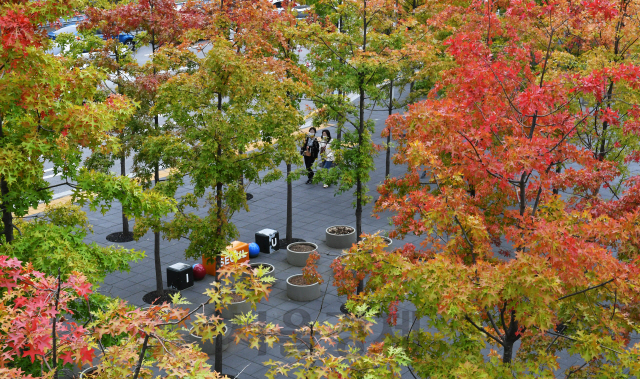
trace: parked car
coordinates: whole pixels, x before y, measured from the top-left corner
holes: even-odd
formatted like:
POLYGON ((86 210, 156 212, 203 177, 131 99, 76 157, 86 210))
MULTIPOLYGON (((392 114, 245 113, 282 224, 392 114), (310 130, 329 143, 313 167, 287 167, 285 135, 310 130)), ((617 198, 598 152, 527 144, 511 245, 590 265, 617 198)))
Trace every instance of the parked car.
POLYGON ((59 22, 62 27, 66 27, 66 26, 78 24, 86 19, 86 16, 83 14, 77 14, 77 15, 66 17, 60 17, 59 22))
POLYGON ((271 2, 274 6, 279 14, 285 9, 282 6, 282 0, 271 0, 271 2))
MULTIPOLYGON (((50 39, 55 40, 58 35, 64 33, 68 33, 76 36, 78 35, 77 24, 72 24, 52 32, 47 33, 50 39)), ((132 50, 135 48, 134 36, 130 34, 125 33, 121 33, 118 37, 119 42, 124 44, 132 50)), ((107 38, 102 34, 100 30, 95 31, 95 35, 103 39, 107 38)))
POLYGON ((83 14, 76 14, 74 15, 65 17, 61 17, 57 20, 52 22, 48 22, 44 24, 39 28, 44 29, 49 33, 56 30, 70 25, 77 24, 85 20, 86 16, 83 14))

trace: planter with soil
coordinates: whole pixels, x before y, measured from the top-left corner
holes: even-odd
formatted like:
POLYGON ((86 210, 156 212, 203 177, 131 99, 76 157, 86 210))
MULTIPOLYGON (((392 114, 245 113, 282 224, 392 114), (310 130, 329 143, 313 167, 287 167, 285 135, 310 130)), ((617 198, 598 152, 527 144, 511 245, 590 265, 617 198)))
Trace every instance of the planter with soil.
POLYGON ((298 275, 293 275, 287 278, 287 295, 290 299, 298 301, 310 301, 318 298, 321 296, 320 283, 316 282, 311 284, 307 283, 302 274, 296 274, 298 275))
POLYGON ((289 242, 286 241, 286 239, 280 239, 279 242, 279 249, 280 249, 284 250, 289 244, 297 242, 307 242, 303 239, 297 238, 291 238, 291 241, 289 242))
POLYGON ((251 309, 251 305, 241 296, 233 292, 231 302, 227 304, 225 308, 223 308, 221 312, 221 316, 225 319, 231 319, 238 315, 248 313, 251 309))
POLYGON ((307 259, 313 252, 317 251, 318 245, 308 242, 297 242, 291 244, 287 246, 287 262, 292 265, 298 267, 303 267, 306 265, 307 259))
MULTIPOLYGON (((195 334, 194 335, 193 326, 189 331, 189 338, 190 342, 194 342, 198 344, 203 352, 209 355, 215 354, 215 343, 216 339, 214 337, 213 341, 203 341, 201 337, 195 334)), ((224 328, 223 342, 222 345, 222 350, 224 351, 228 348, 229 344, 228 337, 227 339, 228 328, 226 325, 224 328)))
POLYGON ((148 304, 153 304, 155 305, 165 303, 171 303, 172 301, 170 295, 174 295, 180 291, 173 289, 165 289, 159 293, 157 291, 153 291, 148 293, 143 296, 143 301, 148 304))
POLYGON ((339 249, 345 249, 350 248, 353 244, 357 242, 357 237, 355 232, 355 228, 349 226, 340 225, 336 226, 332 226, 326 229, 326 243, 328 247, 339 249))

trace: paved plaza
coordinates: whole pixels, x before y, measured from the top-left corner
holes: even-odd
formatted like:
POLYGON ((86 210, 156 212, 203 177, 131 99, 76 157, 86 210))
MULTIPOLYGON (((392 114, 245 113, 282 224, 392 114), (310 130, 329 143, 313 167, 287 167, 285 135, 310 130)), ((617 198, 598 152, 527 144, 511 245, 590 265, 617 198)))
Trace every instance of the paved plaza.
MULTIPOLYGON (((257 305, 258 320, 276 323, 283 327, 283 334, 289 333, 312 320, 325 321, 336 321, 346 297, 339 297, 333 284, 330 264, 341 251, 327 247, 325 243, 325 228, 334 225, 355 225, 354 198, 352 192, 336 196, 334 187, 324 189, 321 184, 305 185, 306 175, 293 183, 293 236, 317 244, 321 256, 318 269, 325 280, 322 298, 309 302, 299 302, 289 299, 286 294, 286 277, 301 273, 301 268, 289 265, 286 261, 286 250, 281 250, 273 254, 261 254, 251 262, 266 262, 274 265, 276 281, 268 300, 257 305)), ((238 229, 240 242, 254 242, 255 232, 265 228, 278 229, 281 238, 285 238, 286 224, 286 181, 282 180, 259 186, 254 184, 249 185, 248 190, 254 197, 248 202, 249 211, 235 214, 231 219, 238 229)), ((146 251, 146 258, 138 263, 132 263, 130 273, 115 273, 108 275, 98 292, 123 299, 136 306, 145 306, 142 296, 155 289, 153 253, 153 234, 149 233, 138 241, 123 243, 124 247, 146 251)), ((240 379, 263 378, 268 369, 263 363, 269 361, 288 361, 281 345, 277 345, 272 348, 249 349, 245 342, 237 345, 232 342, 223 355, 223 370, 225 374, 236 375, 242 371, 240 379)), ((111 244, 106 239, 107 235, 121 230, 121 207, 116 203, 105 215, 95 212, 89 212, 90 221, 94 228, 94 233, 88 239, 104 245, 111 244)), ((385 323, 386 314, 377 319, 371 341, 381 341, 385 334, 399 332, 405 334, 409 331, 414 320, 414 312, 411 304, 401 304, 398 314, 398 324, 392 327, 385 323)), ((200 262, 184 258, 184 252, 188 244, 188 240, 174 241, 161 240, 161 255, 164 281, 166 286, 166 267, 178 262, 192 264, 200 262)), ((372 217, 372 203, 363 208, 363 233, 385 232, 391 230, 389 213, 379 214, 379 218, 372 217)), ((210 275, 193 286, 180 292, 195 306, 207 300, 203 293, 213 280, 210 275)), ((377 200, 376 186, 384 180, 385 155, 383 150, 375 159, 376 169, 372 174, 369 186, 371 195, 377 200)), ((386 113, 381 110, 371 112, 370 117, 376 121, 375 143, 384 143, 380 133, 384 126, 386 113)), ((393 242, 395 248, 407 243, 419 244, 420 238, 409 236, 403 240, 393 242)), ((403 175, 405 167, 391 166, 391 176, 403 175)), ((576 362, 567 355, 561 365, 561 371, 576 362)), ((413 328, 426 327, 426 320, 418 320, 413 328)), ((403 377, 412 378, 411 373, 405 368, 403 377)), ((178 195, 188 192, 190 188, 181 188, 178 195)), ((210 355, 209 363, 214 364, 214 358, 210 355)), ((336 131, 330 126, 333 136, 336 131)), ((285 170, 284 164, 280 169, 285 170)))
MULTIPOLYGON (((288 333, 312 320, 325 321, 336 321, 340 306, 347 297, 338 297, 332 279, 331 261, 342 252, 325 245, 325 228, 334 225, 355 225, 354 197, 352 192, 335 196, 335 187, 323 188, 322 184, 305 185, 306 175, 293 183, 293 236, 317 244, 321 258, 318 264, 318 271, 324 278, 323 297, 310 302, 299 302, 289 299, 286 294, 286 277, 301 273, 301 268, 292 266, 286 262, 286 250, 281 250, 273 254, 261 254, 250 261, 270 263, 275 266, 275 282, 268 300, 257 305, 257 312, 260 320, 281 324, 284 333, 288 333)), ((249 211, 235 214, 231 219, 238 229, 240 242, 253 242, 257 231, 265 228, 278 229, 281 239, 286 237, 286 181, 282 179, 262 186, 250 184, 247 191, 254 196, 248 203, 249 211)), ((99 292, 123 299, 136 306, 146 306, 142 299, 143 295, 155 289, 153 250, 154 237, 151 232, 139 240, 120 245, 146 251, 146 259, 132 264, 130 273, 117 272, 109 275, 100 287, 99 292)), ((267 369, 262 363, 269 360, 283 360, 285 356, 282 346, 251 351, 246 344, 236 345, 232 343, 223 354, 224 372, 233 375, 244 369, 240 378, 264 378, 267 369)), ((121 230, 121 207, 116 203, 104 216, 98 212, 87 212, 95 232, 88 239, 103 245, 112 244, 105 239, 108 234, 121 230)), ((166 286, 166 268, 177 262, 193 264, 200 262, 184 258, 184 252, 189 242, 185 240, 177 241, 161 240, 161 255, 164 281, 166 286)), ((364 207, 362 226, 364 233, 384 232, 391 230, 389 218, 391 213, 381 213, 379 218, 372 217, 372 203, 364 207)), ((384 318, 379 318, 372 338, 381 340, 386 332, 408 331, 414 318, 412 310, 407 308, 399 312, 398 325, 392 328, 384 324, 384 318)), ((208 299, 203 293, 213 280, 211 275, 180 292, 195 306, 208 299)), ((376 186, 384 181, 385 156, 383 151, 375 160, 377 170, 373 172, 369 186, 371 195, 377 200, 376 186)), ((385 113, 381 111, 370 114, 373 119, 378 118, 374 143, 384 143, 380 133, 384 125, 385 113)), ((402 175, 404 168, 392 165, 391 175, 402 175)), ((419 239, 412 236, 403 241, 394 241, 394 245, 408 242, 419 243, 419 239)), ((190 188, 181 188, 178 195, 188 192, 190 188)), ((336 135, 334 128, 330 126, 332 136, 336 135)), ((213 355, 209 360, 213 366, 213 355)), ((285 172, 284 164, 280 169, 285 172)))

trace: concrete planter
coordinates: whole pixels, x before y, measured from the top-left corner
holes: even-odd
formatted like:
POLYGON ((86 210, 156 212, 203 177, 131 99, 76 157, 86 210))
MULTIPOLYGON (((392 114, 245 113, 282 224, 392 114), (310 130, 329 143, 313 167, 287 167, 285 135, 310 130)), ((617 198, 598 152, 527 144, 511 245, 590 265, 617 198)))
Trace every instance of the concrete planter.
POLYGON ((221 312, 221 316, 225 319, 231 319, 238 315, 242 314, 247 313, 251 310, 251 306, 245 299, 239 302, 235 302, 227 304, 225 308, 221 312))
POLYGON ((293 266, 302 267, 306 266, 306 262, 308 258, 312 253, 316 252, 318 247, 316 244, 309 242, 298 242, 287 245, 287 262, 293 266), (294 246, 298 246, 299 245, 309 245, 313 246, 313 250, 306 252, 299 252, 289 249, 294 246))
POLYGON ((291 299, 297 301, 310 301, 318 298, 321 296, 320 285, 319 283, 308 285, 297 285, 290 283, 290 279, 296 276, 299 276, 303 274, 297 274, 290 276, 287 280, 287 296, 291 299))
POLYGON ((273 275, 275 271, 275 267, 272 265, 267 263, 257 262, 255 263, 251 263, 250 266, 253 269, 257 268, 261 266, 266 266, 270 268, 270 271, 267 272, 267 275, 273 275))
MULTIPOLYGON (((189 341, 197 343, 200 347, 202 351, 209 355, 215 354, 215 339, 212 341, 208 341, 204 342, 200 336, 193 334, 193 326, 189 331, 189 341)), ((229 342, 227 337, 228 329, 225 325, 224 330, 224 334, 222 346, 222 350, 224 351, 229 347, 229 342)))
POLYGON ((80 373, 79 378, 82 379, 89 379, 94 377, 93 373, 97 370, 97 366, 93 366, 85 369, 80 373))
MULTIPOLYGON (((339 249, 346 249, 351 247, 357 241, 357 237, 355 232, 355 228, 348 226, 354 231, 351 233, 342 235, 329 233, 329 229, 335 226, 330 226, 332 227, 327 228, 325 233, 326 239, 325 241, 328 247, 339 249)), ((343 225, 335 225, 338 226, 345 226, 343 225)))
MULTIPOLYGON (((380 236, 386 243, 386 247, 383 249, 387 252, 391 252, 393 251, 394 247, 392 247, 393 240, 390 238, 382 236, 380 236)), ((365 238, 361 240, 364 242, 367 239, 365 238)))

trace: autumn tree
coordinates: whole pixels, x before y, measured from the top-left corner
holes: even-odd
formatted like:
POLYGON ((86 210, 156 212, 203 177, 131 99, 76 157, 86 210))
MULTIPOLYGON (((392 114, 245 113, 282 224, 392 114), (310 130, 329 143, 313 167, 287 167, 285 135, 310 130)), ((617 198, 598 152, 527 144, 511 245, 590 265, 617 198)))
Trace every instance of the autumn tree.
POLYGON ((116 148, 115 141, 105 134, 116 126, 120 120, 130 113, 130 105, 122 97, 112 96, 104 101, 94 101, 97 84, 102 75, 99 71, 91 68, 81 71, 72 67, 64 60, 45 53, 52 43, 39 27, 72 12, 78 2, 41 1, 36 3, 4 2, 0 8, 0 17, 3 21, 0 57, 2 74, 0 80, 4 89, 0 99, 0 205, 2 212, 3 229, 2 238, 3 242, 11 242, 14 237, 13 216, 24 216, 30 207, 36 207, 41 202, 49 202, 52 197, 51 189, 43 178, 44 161, 54 162, 54 174, 60 173, 63 178, 72 179, 77 173, 82 147, 106 151, 116 148))
MULTIPOLYGON (((178 198, 178 211, 172 219, 162 223, 143 222, 136 225, 136 234, 150 227, 161 229, 168 239, 187 238, 190 242, 185 252, 187 258, 204 258, 219 260, 220 254, 237 236, 237 231, 230 219, 235 212, 247 208, 244 186, 240 184, 241 177, 257 184, 277 179, 282 175, 276 168, 281 161, 297 153, 297 147, 293 139, 301 120, 300 112, 287 100, 287 93, 298 93, 294 81, 287 78, 286 67, 270 62, 265 63, 263 56, 254 57, 247 52, 240 53, 224 35, 211 35, 207 41, 211 46, 202 59, 190 52, 190 58, 195 63, 195 70, 178 74, 161 87, 155 110, 167 116, 175 132, 148 139, 149 148, 161 151, 173 160, 172 170, 167 180, 159 185, 166 195, 174 196, 178 187, 190 183, 194 190, 178 198), (206 215, 200 216, 193 211, 203 207, 202 199, 205 203, 206 215)), ((216 356, 216 370, 221 371, 221 356, 216 356)), ((222 352, 220 344, 215 352, 222 352)))
POLYGON ((338 134, 342 137, 331 144, 336 156, 335 162, 336 167, 329 170, 322 170, 317 177, 320 181, 331 184, 338 183, 337 193, 342 193, 354 188, 356 224, 356 233, 359 239, 362 232, 362 208, 372 199, 368 194, 367 182, 374 167, 373 158, 378 151, 372 142, 373 122, 367 115, 367 98, 378 97, 379 90, 378 86, 397 69, 398 56, 397 49, 400 45, 401 35, 394 33, 384 33, 393 21, 389 16, 393 14, 393 4, 386 1, 343 1, 325 22, 311 23, 301 31, 308 42, 309 52, 307 59, 312 67, 314 84, 317 88, 314 102, 321 111, 316 114, 314 122, 321 123, 330 120, 339 120, 338 134), (344 100, 344 94, 354 93, 358 95, 358 102, 356 106, 344 100), (340 19, 340 28, 334 26, 340 19), (342 122, 351 127, 342 126, 342 122))
MULTIPOLYGON (((637 66, 623 55, 608 55, 595 48, 577 68, 561 63, 581 61, 567 50, 577 40, 589 41, 596 24, 613 33, 632 8, 624 3, 576 3, 561 1, 533 3, 487 1, 439 16, 462 21, 445 41, 446 53, 454 62, 453 68, 443 71, 428 99, 410 106, 408 112, 389 121, 400 149, 394 160, 410 169, 404 177, 389 179, 380 190, 379 210, 393 210, 396 238, 411 233, 425 237, 420 247, 408 245, 392 254, 373 244, 357 246, 343 261, 346 270, 355 269, 370 277, 363 295, 352 299, 380 305, 392 315, 400 302, 411 301, 417 308, 416 318, 427 319, 427 328, 411 331, 409 335, 392 337, 388 343, 407 347, 411 352, 414 369, 419 376, 477 376, 502 377, 531 374, 555 376, 561 350, 581 357, 584 363, 566 370, 567 377, 579 373, 591 377, 637 375, 637 347, 630 346, 629 333, 638 332, 633 320, 637 294, 637 180, 626 173, 636 154, 638 118, 632 98, 639 87, 637 66), (625 139, 610 147, 614 153, 601 156, 596 149, 583 146, 585 136, 601 142, 611 125, 611 134, 625 139), (602 189, 621 181, 620 189, 612 196, 602 189), (428 170, 428 183, 419 183, 419 173, 428 170), (616 160, 616 155, 625 148, 626 160, 616 160), (491 345, 489 360, 481 351, 491 345), (626 89, 615 96, 615 88, 626 89)), ((617 34, 619 45, 633 47, 631 35, 617 34)))
MULTIPOLYGON (((122 33, 137 33, 137 44, 151 46, 152 59, 141 65, 125 56, 121 57, 116 53, 113 59, 103 59, 99 63, 116 74, 115 83, 119 90, 138 102, 138 112, 124 125, 120 127, 122 139, 127 140, 127 146, 135 151, 133 173, 146 186, 150 186, 152 182, 156 185, 160 182, 160 166, 171 165, 161 160, 162 156, 158 151, 148 150, 143 142, 147 138, 160 135, 166 132, 164 125, 160 124, 159 115, 151 112, 156 100, 158 87, 170 77, 171 73, 159 71, 154 58, 159 49, 190 42, 188 38, 183 39, 184 33, 202 26, 202 13, 192 5, 177 11, 174 0, 143 0, 105 8, 91 8, 87 9, 88 20, 87 27, 91 28, 100 27, 107 36, 115 37, 122 33)), ((160 254, 160 232, 154 229, 154 257, 156 280, 156 293, 164 292, 160 254)), ((121 173, 124 169, 123 156, 121 156, 121 173)), ((123 229, 128 223, 123 215, 123 229)), ((118 49, 112 44, 109 48, 118 49)))
MULTIPOLYGON (((88 21, 80 26, 81 31, 93 32, 96 27, 100 27, 101 32, 106 41, 96 46, 83 47, 83 50, 92 51, 92 59, 88 63, 109 73, 107 80, 102 83, 100 88, 106 93, 125 95, 132 99, 139 99, 143 98, 134 84, 135 75, 140 71, 134 53, 136 46, 135 40, 126 45, 119 42, 118 37, 124 29, 120 23, 119 14, 111 9, 115 6, 108 4, 106 9, 101 9, 100 13, 90 9, 88 21)), ((146 112, 145 102, 138 101, 138 108, 134 115, 121 124, 114 134, 118 139, 121 147, 117 153, 106 154, 96 150, 86 159, 85 164, 89 168, 108 173, 118 159, 121 176, 127 176, 126 158, 131 155, 135 145, 132 141, 135 137, 139 121, 146 112)), ((106 239, 116 242, 128 242, 133 240, 133 235, 129 226, 129 219, 122 209, 122 232, 115 233, 108 235, 106 239)))
POLYGON ((241 340, 249 342, 251 348, 257 349, 264 345, 271 347, 277 343, 281 343, 285 349, 287 361, 270 360, 265 364, 270 368, 266 374, 267 378, 294 376, 312 378, 375 377, 389 379, 402 377, 401 369, 409 363, 409 358, 402 347, 386 346, 381 342, 367 343, 367 338, 371 337, 371 328, 374 323, 374 310, 367 310, 362 305, 359 310, 362 316, 340 315, 335 323, 312 321, 286 336, 282 336, 282 327, 276 324, 257 321, 257 315, 250 313, 238 316, 232 321, 239 326, 236 335, 236 342, 241 340))
MULTIPOLYGON (((277 64, 284 73, 287 80, 293 80, 296 84, 296 90, 287 92, 283 100, 289 106, 301 111, 301 98, 310 94, 310 79, 300 59, 301 36, 296 29, 299 23, 305 23, 306 19, 299 21, 290 10, 278 13, 269 1, 254 2, 253 6, 238 7, 230 9, 229 18, 234 29, 233 45, 237 50, 241 50, 255 57, 261 56, 271 61, 271 64, 277 64)), ((292 165, 301 163, 301 156, 297 154, 287 155, 285 160, 286 166, 287 199, 286 214, 286 228, 284 241, 287 245, 293 242, 293 194, 292 181, 299 177, 300 172, 292 169, 292 165)), ((285 8, 290 8, 291 3, 287 1, 283 3, 285 8)), ((298 123, 299 119, 295 118, 290 121, 298 123)))
MULTIPOLYGON (((620 200, 620 194, 625 192, 633 176, 632 165, 638 161, 638 141, 636 137, 634 120, 638 117, 637 108, 640 93, 631 85, 626 82, 605 77, 602 82, 596 83, 606 88, 605 93, 589 93, 581 96, 580 102, 574 105, 575 109, 593 109, 586 117, 585 121, 579 125, 573 138, 574 143, 591 151, 594 157, 600 161, 611 161, 619 171, 619 177, 604 183, 599 187, 576 189, 557 188, 555 192, 568 190, 572 195, 572 199, 584 202, 601 202, 599 198, 620 200)), ((632 57, 638 54, 637 34, 640 30, 640 25, 637 18, 639 11, 638 4, 630 1, 623 1, 605 9, 600 9, 594 5, 574 9, 575 17, 602 18, 608 20, 597 25, 601 29, 599 33, 593 33, 594 23, 573 21, 563 26, 562 30, 563 38, 560 45, 554 52, 550 66, 552 75, 586 75, 594 69, 607 70, 619 70, 630 62, 632 57)), ((616 218, 622 209, 612 209, 605 212, 616 218)), ((558 173, 570 167, 561 163, 555 168, 558 173)), ((601 206, 607 207, 606 200, 601 206)))

